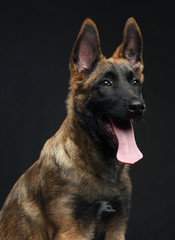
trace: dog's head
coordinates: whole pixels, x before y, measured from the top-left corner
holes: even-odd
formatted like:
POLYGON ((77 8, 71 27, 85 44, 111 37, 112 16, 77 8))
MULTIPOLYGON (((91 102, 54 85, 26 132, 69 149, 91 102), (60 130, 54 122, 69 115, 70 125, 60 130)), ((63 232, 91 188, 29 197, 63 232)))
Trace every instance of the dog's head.
MULTIPOLYGON (((142 52, 143 44, 141 32, 136 22, 133 18, 129 18, 125 25, 123 42, 116 50, 111 58, 106 59, 103 55, 101 50, 99 36, 97 28, 93 21, 89 19, 86 19, 83 24, 72 51, 70 62, 70 70, 71 76, 70 83, 69 106, 75 110, 76 115, 80 122, 92 135, 97 137, 98 139, 110 142, 114 145, 122 145, 121 141, 125 145, 133 145, 132 148, 136 148, 134 145, 132 123, 132 119, 139 119, 143 117, 145 110, 145 105, 141 92, 143 80, 143 76, 142 72, 143 68, 142 52)), ((120 146, 120 151, 118 150, 118 157, 123 162, 129 162, 128 158, 142 158, 141 154, 137 151, 133 152, 130 147, 127 146, 131 156, 126 157, 122 151, 126 151, 120 146)))

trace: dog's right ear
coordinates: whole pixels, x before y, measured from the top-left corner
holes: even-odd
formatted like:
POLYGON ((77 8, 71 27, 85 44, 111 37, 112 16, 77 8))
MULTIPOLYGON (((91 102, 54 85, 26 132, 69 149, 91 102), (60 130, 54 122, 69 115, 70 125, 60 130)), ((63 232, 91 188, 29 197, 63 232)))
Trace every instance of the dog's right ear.
POLYGON ((71 73, 75 72, 78 73, 85 73, 85 74, 90 72, 98 61, 102 58, 102 55, 100 45, 100 41, 98 31, 96 26, 94 22, 90 19, 86 19, 83 23, 72 51, 70 61, 70 65, 69 65, 71 73))

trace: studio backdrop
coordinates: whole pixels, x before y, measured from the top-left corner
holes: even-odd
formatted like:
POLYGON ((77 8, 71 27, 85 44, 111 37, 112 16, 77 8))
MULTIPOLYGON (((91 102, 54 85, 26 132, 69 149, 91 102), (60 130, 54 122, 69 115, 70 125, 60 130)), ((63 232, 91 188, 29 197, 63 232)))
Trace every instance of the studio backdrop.
POLYGON ((142 32, 144 45, 143 54, 145 79, 143 86, 143 94, 147 107, 147 111, 145 119, 135 125, 135 132, 137 143, 145 156, 141 161, 130 167, 130 173, 133 185, 131 212, 126 240, 156 240, 173 239, 175 234, 175 221, 174 217, 175 211, 174 203, 175 191, 175 149, 174 145, 175 125, 175 109, 174 105, 175 87, 175 15, 172 10, 175 5, 167 6, 163 1, 156 6, 132 3, 128 4, 114 1, 93 1, 79 2, 57 1, 37 4, 36 1, 25 2, 19 6, 15 1, 0 7, 0 145, 0 209, 8 194, 16 181, 38 158, 45 141, 53 135, 59 128, 66 115, 66 107, 65 103, 69 84, 69 71, 68 67, 71 50, 81 25, 85 18, 90 17, 96 23, 100 35, 102 50, 106 57, 110 57, 115 49, 122 41, 124 25, 127 19, 132 16, 136 19, 142 32))

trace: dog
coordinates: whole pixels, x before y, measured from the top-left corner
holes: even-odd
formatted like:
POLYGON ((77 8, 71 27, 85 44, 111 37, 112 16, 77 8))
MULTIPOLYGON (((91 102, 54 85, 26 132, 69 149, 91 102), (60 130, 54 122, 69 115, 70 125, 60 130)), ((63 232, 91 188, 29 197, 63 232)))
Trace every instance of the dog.
POLYGON ((143 43, 141 32, 134 18, 128 18, 124 30, 123 41, 110 58, 105 58, 101 51, 99 35, 95 23, 90 19, 86 19, 83 23, 72 50, 69 67, 70 71, 70 83, 67 101, 67 116, 57 133, 45 143, 39 158, 19 179, 8 196, 0 213, 0 240, 7 240, 76 240, 124 240, 129 216, 132 186, 128 172, 130 164, 134 164, 143 157, 135 142, 133 127, 133 120, 143 118, 146 106, 142 97, 143 69, 142 51, 143 43))

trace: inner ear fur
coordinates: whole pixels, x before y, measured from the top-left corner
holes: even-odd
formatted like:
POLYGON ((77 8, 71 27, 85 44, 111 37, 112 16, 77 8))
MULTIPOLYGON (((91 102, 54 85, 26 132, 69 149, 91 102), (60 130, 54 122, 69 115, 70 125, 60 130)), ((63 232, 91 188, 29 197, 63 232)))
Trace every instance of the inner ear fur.
POLYGON ((96 62, 100 60, 102 56, 99 36, 97 28, 95 24, 92 20, 88 18, 83 23, 75 43, 72 50, 70 61, 70 71, 81 73, 83 72, 87 72, 91 70, 96 62))
POLYGON ((141 67, 143 68, 143 61, 142 57, 143 45, 143 41, 140 29, 134 18, 133 19, 132 17, 127 20, 124 30, 124 35, 122 44, 117 48, 113 55, 113 58, 124 58, 128 60, 131 66, 134 70, 136 70, 141 67))

